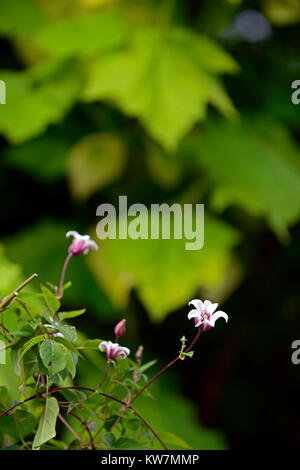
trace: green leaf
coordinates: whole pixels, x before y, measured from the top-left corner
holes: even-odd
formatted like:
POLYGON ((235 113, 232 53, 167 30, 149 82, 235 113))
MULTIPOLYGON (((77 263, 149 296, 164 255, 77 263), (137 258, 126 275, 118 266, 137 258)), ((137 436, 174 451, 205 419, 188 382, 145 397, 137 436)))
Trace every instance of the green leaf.
POLYGON ((67 169, 70 187, 73 195, 76 199, 82 200, 87 198, 94 192, 114 182, 123 172, 126 160, 126 148, 123 142, 117 134, 109 133, 94 133, 86 136, 76 143, 74 147, 71 149, 67 163, 67 169))
POLYGON ((213 183, 212 203, 216 209, 222 210, 231 205, 240 206, 256 216, 264 216, 275 232, 282 238, 286 235, 288 226, 298 220, 300 213, 300 178, 299 151, 293 143, 286 129, 278 123, 267 117, 258 117, 254 115, 235 123, 214 121, 208 125, 204 133, 191 139, 186 143, 187 151, 183 151, 182 158, 187 158, 190 153, 205 170, 213 183))
POLYGON ((73 346, 68 339, 62 337, 56 336, 54 340, 56 342, 60 343, 66 347, 68 349, 75 354, 76 354, 80 357, 83 358, 78 349, 73 346))
POLYGON ((187 356, 191 358, 193 357, 194 353, 194 351, 191 351, 187 352, 183 352, 183 355, 187 356))
POLYGON ((194 34, 182 29, 169 29, 166 33, 153 27, 133 29, 130 37, 128 46, 103 55, 97 60, 91 62, 88 68, 88 81, 82 96, 86 100, 107 99, 117 103, 126 114, 138 117, 151 135, 169 150, 174 150, 181 139, 191 128, 194 123, 205 118, 207 103, 220 104, 219 109, 228 116, 235 116, 236 112, 229 98, 216 81, 217 74, 224 71, 229 72, 237 72, 237 67, 233 60, 214 43, 207 38, 194 34), (214 96, 217 89, 218 99, 214 96), (205 56, 208 50, 210 55, 205 56))
POLYGON ((45 24, 46 20, 42 10, 33 2, 29 0, 11 0, 8 2, 5 0, 0 0, 0 29, 1 35, 9 35, 31 32, 45 24))
POLYGON ((18 409, 11 415, 7 415, 1 418, 1 428, 4 432, 18 441, 25 438, 32 433, 37 424, 37 419, 32 414, 27 411, 23 409, 18 409))
POLYGON ((6 148, 3 152, 3 164, 9 167, 16 168, 29 175, 39 181, 52 182, 64 177, 65 171, 66 158, 69 150, 78 136, 73 136, 73 132, 66 126, 62 125, 57 128, 51 128, 45 133, 20 145, 11 146, 6 148))
POLYGON ((70 373, 72 378, 74 378, 76 373, 76 366, 72 355, 69 350, 65 348, 66 353, 67 357, 67 360, 66 367, 69 372, 70 373))
POLYGON ((39 425, 32 446, 33 450, 38 448, 45 443, 56 436, 56 424, 57 416, 59 411, 59 407, 57 401, 54 397, 47 397, 44 412, 40 419, 39 425))
POLYGON ((139 444, 140 443, 132 439, 125 438, 121 438, 119 439, 118 439, 115 445, 115 448, 119 450, 140 450, 145 449, 144 447, 139 444))
POLYGON ((110 449, 114 448, 116 441, 116 439, 113 433, 105 433, 101 434, 101 436, 102 439, 105 443, 110 449))
POLYGON ((41 344, 40 351, 40 355, 45 366, 49 371, 50 376, 53 376, 65 368, 67 363, 67 358, 66 349, 63 345, 53 341, 47 340, 41 344))
POLYGON ((52 292, 46 287, 42 285, 41 284, 41 288, 43 296, 43 297, 47 306, 50 310, 53 315, 59 310, 60 306, 60 302, 52 292))
POLYGON ((59 315, 60 320, 65 320, 70 318, 74 318, 79 316, 85 313, 86 311, 86 309, 79 309, 81 310, 77 310, 66 312, 59 312, 58 317, 59 315))
POLYGON ((45 339, 44 335, 39 335, 29 340, 23 345, 23 349, 21 354, 19 360, 25 355, 28 350, 45 339))
POLYGON ((173 239, 168 240, 160 239, 137 240, 129 239, 110 239, 102 240, 100 253, 96 252, 90 253, 87 260, 100 284, 107 292, 116 308, 122 309, 128 304, 130 289, 134 287, 153 319, 157 321, 162 320, 167 314, 190 300, 198 287, 216 287, 221 285, 232 258, 230 249, 238 242, 239 238, 238 232, 228 225, 214 219, 206 213, 205 218, 204 248, 190 251, 185 249, 185 240, 173 239))
POLYGON ((55 56, 73 56, 77 55, 84 56, 89 55, 99 50, 104 50, 116 47, 122 43, 124 39, 124 25, 120 16, 113 12, 108 11, 86 15, 80 15, 76 18, 57 21, 40 30, 34 37, 36 43, 46 51, 55 56))
POLYGON ((182 450, 188 449, 186 450, 190 450, 194 449, 181 438, 170 432, 163 431, 159 431, 159 436, 162 440, 167 446, 169 448, 173 450, 182 450))
POLYGON ((100 343, 104 341, 105 340, 99 339, 91 339, 93 340, 88 340, 84 342, 83 348, 86 349, 98 350, 99 352, 99 347, 100 343))
POLYGON ((148 362, 147 363, 142 365, 139 369, 139 372, 142 373, 146 372, 147 370, 157 363, 157 360, 153 360, 148 362))
POLYGON ((65 63, 58 64, 51 70, 46 70, 35 68, 19 72, 9 71, 3 71, 0 78, 6 82, 6 105, 1 107, 0 122, 0 132, 6 136, 13 143, 19 144, 42 133, 48 125, 58 122, 62 119, 73 103, 76 98, 81 87, 81 73, 78 67, 77 63, 69 61, 65 63))

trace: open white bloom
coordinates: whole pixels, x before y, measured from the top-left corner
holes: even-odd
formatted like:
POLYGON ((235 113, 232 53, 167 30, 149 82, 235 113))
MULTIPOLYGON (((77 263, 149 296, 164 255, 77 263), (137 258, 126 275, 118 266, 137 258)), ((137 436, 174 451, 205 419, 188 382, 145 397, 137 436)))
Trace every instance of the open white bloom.
POLYGON ((113 343, 110 341, 103 341, 99 346, 100 351, 105 351, 108 359, 115 359, 118 357, 122 358, 120 359, 124 359, 130 354, 130 350, 126 347, 122 347, 117 343, 113 343))
POLYGON ((215 322, 220 318, 224 318, 227 323, 228 319, 228 315, 222 311, 215 311, 219 303, 213 303, 206 299, 203 303, 200 299, 194 299, 189 302, 189 305, 193 305, 195 308, 190 311, 188 315, 188 319, 194 318, 195 324, 196 327, 200 327, 204 331, 208 330, 215 326, 215 322))
POLYGON ((90 249, 97 250, 98 250, 98 245, 92 240, 91 240, 89 235, 81 235, 76 231, 69 231, 65 234, 68 239, 71 235, 73 238, 73 240, 68 250, 72 255, 78 256, 82 254, 86 254, 88 253, 90 249))

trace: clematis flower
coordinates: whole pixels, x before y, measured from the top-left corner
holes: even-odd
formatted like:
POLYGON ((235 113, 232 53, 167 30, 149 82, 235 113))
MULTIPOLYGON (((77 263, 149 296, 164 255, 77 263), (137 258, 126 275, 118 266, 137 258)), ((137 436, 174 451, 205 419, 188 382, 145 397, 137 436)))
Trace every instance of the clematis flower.
POLYGON ((110 341, 105 341, 101 343, 100 343, 99 347, 100 351, 104 352, 105 351, 108 359, 112 359, 113 360, 119 357, 122 359, 126 359, 126 357, 130 354, 130 350, 126 347, 122 347, 117 343, 113 343, 110 341))
POLYGON ((188 315, 188 319, 194 318, 195 323, 195 327, 200 327, 204 331, 208 330, 215 326, 215 322, 220 318, 224 318, 227 323, 228 319, 228 315, 222 311, 215 311, 219 303, 213 303, 208 300, 202 301, 198 299, 194 299, 188 303, 196 307, 190 311, 188 315))
POLYGON ((97 250, 98 250, 98 245, 92 240, 91 240, 89 235, 81 235, 76 231, 69 231, 65 234, 68 239, 71 235, 73 238, 73 240, 68 250, 71 255, 77 256, 88 253, 90 249, 97 250))

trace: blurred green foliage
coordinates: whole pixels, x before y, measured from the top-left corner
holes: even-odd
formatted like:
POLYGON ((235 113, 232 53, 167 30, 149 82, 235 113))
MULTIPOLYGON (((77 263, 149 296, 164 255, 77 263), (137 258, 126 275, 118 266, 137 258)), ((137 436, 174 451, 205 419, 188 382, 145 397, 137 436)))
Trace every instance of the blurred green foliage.
MULTIPOLYGON (((152 320, 159 321, 188 301, 197 291, 210 292, 217 302, 229 297, 247 272, 247 268, 236 254, 247 238, 248 233, 257 233, 269 227, 283 244, 288 242, 290 229, 300 218, 299 112, 290 99, 290 84, 300 76, 299 55, 293 26, 300 20, 299 3, 295 0, 263 0, 259 1, 225 0, 190 1, 160 0, 0 0, 0 32, 2 47, 0 77, 7 85, 7 104, 0 107, 1 158, 1 182, 8 203, 3 216, 0 259, 0 292, 5 295, 21 281, 23 275, 38 272, 42 281, 57 283, 66 248, 65 233, 69 228, 89 232, 95 238, 95 209, 102 201, 117 204, 118 194, 127 194, 130 202, 205 203, 205 249, 188 253, 180 240, 105 240, 96 254, 72 264, 69 275, 75 288, 65 293, 69 306, 88 307, 96 316, 105 321, 118 316, 130 303, 130 295, 133 289, 152 320), (271 27, 270 36, 253 44, 233 29, 237 14, 253 8, 264 14, 271 27), (283 30, 290 32, 289 49, 279 40, 283 30), (23 181, 14 187, 5 181, 12 174, 23 181), (24 213, 20 223, 14 221, 24 213)), ((12 384, 14 380, 1 368, 1 380, 12 384)))

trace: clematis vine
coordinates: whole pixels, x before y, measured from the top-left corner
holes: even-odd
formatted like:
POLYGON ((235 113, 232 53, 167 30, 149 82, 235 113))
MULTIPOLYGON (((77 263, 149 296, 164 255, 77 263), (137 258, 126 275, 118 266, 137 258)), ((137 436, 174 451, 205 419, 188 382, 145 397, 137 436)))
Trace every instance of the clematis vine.
POLYGON ((199 299, 194 299, 189 302, 189 305, 193 305, 195 308, 191 310, 188 314, 188 319, 194 318, 195 323, 195 327, 200 327, 202 331, 206 331, 210 329, 215 326, 215 322, 220 318, 224 318, 227 323, 228 319, 228 315, 222 311, 216 311, 217 307, 218 307, 218 303, 213 303, 207 299, 203 302, 199 299))
POLYGON ((122 347, 117 343, 113 343, 110 341, 103 341, 99 346, 100 351, 103 352, 105 351, 108 359, 113 360, 119 357, 122 359, 126 359, 126 357, 130 354, 130 350, 126 347, 122 347))

